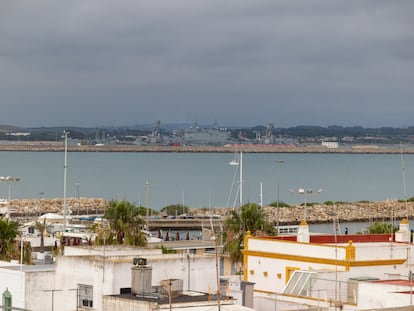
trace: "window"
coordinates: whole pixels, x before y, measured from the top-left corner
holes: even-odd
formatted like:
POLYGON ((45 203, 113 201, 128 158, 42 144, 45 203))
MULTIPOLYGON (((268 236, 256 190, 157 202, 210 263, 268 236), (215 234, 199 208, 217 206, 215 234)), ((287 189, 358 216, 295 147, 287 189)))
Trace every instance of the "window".
POLYGON ((285 268, 286 272, 286 276, 285 283, 287 284, 291 277, 294 271, 299 270, 299 268, 297 267, 292 267, 288 266, 285 268))
POLYGON ((88 307, 92 308, 93 306, 93 286, 90 285, 78 284, 78 305, 81 307, 88 307))
POLYGON ((311 289, 311 281, 316 275, 316 273, 307 271, 301 271, 298 270, 294 271, 291 277, 285 287, 283 291, 284 294, 289 294, 299 296, 307 296, 308 293, 311 289))

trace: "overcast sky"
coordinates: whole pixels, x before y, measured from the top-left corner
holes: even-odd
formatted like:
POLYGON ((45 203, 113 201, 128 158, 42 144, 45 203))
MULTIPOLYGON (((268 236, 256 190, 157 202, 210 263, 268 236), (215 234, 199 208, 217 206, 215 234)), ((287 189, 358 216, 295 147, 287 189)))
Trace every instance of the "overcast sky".
POLYGON ((401 127, 414 126, 414 0, 392 0, 253 0, 89 0, 1 0, 0 8, 0 123, 21 126, 116 126, 140 124, 192 122, 207 124, 255 126, 272 122, 276 128, 300 125, 331 125, 377 127, 386 126, 401 127))

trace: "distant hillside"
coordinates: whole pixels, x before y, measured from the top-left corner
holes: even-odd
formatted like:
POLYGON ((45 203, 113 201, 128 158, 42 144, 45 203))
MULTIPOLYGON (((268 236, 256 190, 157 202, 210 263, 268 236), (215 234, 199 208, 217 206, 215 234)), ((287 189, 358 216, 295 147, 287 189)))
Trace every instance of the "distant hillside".
MULTIPOLYGON (((253 127, 228 127, 220 124, 220 128, 225 128, 229 132, 234 143, 243 143, 292 144, 300 144, 319 143, 325 141, 336 141, 342 144, 369 144, 373 145, 390 144, 414 144, 414 126, 403 128, 382 127, 378 128, 365 128, 361 126, 346 127, 333 125, 325 127, 319 126, 298 126, 286 128, 275 127, 271 126, 258 125, 253 127)), ((64 130, 69 131, 71 139, 79 141, 83 144, 113 144, 133 144, 137 142, 145 144, 168 144, 181 143, 181 139, 189 128, 211 128, 215 125, 210 126, 200 125, 196 123, 192 124, 180 123, 170 123, 164 124, 158 122, 152 125, 145 124, 117 127, 75 127, 69 126, 25 128, 11 125, 0 125, 0 140, 39 141, 57 141, 62 140, 64 130), (15 135, 15 133, 30 133, 29 136, 15 135)))
POLYGON ((23 132, 29 132, 31 131, 25 128, 18 127, 11 125, 0 125, 0 133, 7 133, 14 132, 14 133, 18 132, 22 133, 23 132))

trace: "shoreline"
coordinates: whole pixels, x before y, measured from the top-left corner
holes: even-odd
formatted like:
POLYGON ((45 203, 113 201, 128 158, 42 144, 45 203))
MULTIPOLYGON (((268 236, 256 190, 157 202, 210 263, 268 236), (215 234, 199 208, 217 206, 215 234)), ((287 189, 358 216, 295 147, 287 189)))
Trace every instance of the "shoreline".
MULTIPOLYGON (((165 152, 188 153, 232 153, 236 152, 255 153, 301 153, 350 154, 399 154, 402 152, 405 154, 414 154, 414 148, 404 149, 394 146, 388 148, 373 146, 366 146, 342 147, 334 149, 325 147, 320 145, 298 146, 288 145, 261 145, 247 144, 245 145, 211 146, 161 146, 115 145, 70 145, 66 148, 68 152, 165 152)), ((39 152, 64 152, 64 142, 17 142, 19 143, 0 144, 0 151, 39 152)))

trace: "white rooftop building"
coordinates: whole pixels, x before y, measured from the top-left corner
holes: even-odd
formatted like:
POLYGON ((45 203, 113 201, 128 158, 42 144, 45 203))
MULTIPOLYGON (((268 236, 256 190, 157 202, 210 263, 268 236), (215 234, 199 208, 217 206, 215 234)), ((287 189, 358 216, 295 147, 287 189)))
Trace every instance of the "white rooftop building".
POLYGON ((254 237, 248 234, 244 242, 244 280, 255 284, 254 306, 256 310, 273 310, 276 304, 278 310, 317 308, 324 310, 335 308, 343 310, 368 310, 384 307, 412 307, 411 283, 406 281, 412 269, 414 250, 413 245, 410 241, 410 232, 407 220, 403 220, 400 225, 400 230, 394 235, 318 235, 310 234, 309 227, 305 222, 301 224, 300 234, 288 236, 268 237, 254 237), (394 283, 387 283, 394 279, 394 283), (393 297, 395 293, 399 298, 393 297))
MULTIPOLYGON (((81 245, 79 246, 65 246, 64 255, 57 255, 54 264, 46 265, 20 265, 16 263, 0 262, 0 293, 10 293, 13 307, 35 311, 44 311, 57 310, 61 311, 84 310, 103 310, 104 296, 120 295, 131 291, 132 277, 131 269, 135 260, 144 260, 151 268, 151 287, 159 287, 166 280, 174 279, 181 280, 183 291, 206 293, 217 291, 218 277, 216 273, 216 255, 197 252, 180 252, 176 254, 163 254, 160 248, 147 248, 120 246, 107 246, 81 245)), ((235 304, 234 300, 231 304, 235 304)))
POLYGON ((30 310, 51 310, 50 297, 49 299, 45 298, 50 296, 52 292, 48 292, 55 287, 55 269, 54 265, 21 265, 15 262, 12 263, 0 261, 0 295, 7 291, 11 294, 12 302, 13 307, 30 310))

